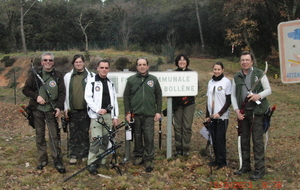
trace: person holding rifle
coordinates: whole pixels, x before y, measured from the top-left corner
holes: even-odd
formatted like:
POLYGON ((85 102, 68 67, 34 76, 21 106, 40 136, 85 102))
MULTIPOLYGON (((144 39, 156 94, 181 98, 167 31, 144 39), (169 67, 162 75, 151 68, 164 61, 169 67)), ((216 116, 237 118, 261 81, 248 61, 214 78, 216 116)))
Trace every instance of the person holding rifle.
POLYGON ((107 126, 111 128, 118 125, 118 119, 119 111, 116 91, 113 83, 110 79, 106 78, 110 68, 110 62, 106 60, 101 60, 98 64, 97 68, 98 74, 91 78, 86 85, 85 92, 85 99, 87 103, 88 109, 88 114, 91 119, 90 130, 90 135, 91 141, 88 158, 88 165, 91 165, 88 169, 89 173, 93 175, 99 174, 97 169, 101 166, 105 168, 106 160, 105 158, 98 160, 97 157, 100 154, 106 151, 109 145, 109 140, 107 136, 108 131, 98 120, 100 114, 107 126))
POLYGON ((207 95, 206 116, 206 121, 211 122, 211 133, 215 158, 215 161, 210 162, 209 165, 213 166, 217 166, 216 170, 218 170, 226 166, 227 166, 226 155, 226 133, 228 125, 229 113, 228 109, 231 104, 231 81, 224 76, 224 67, 222 62, 216 62, 213 66, 213 75, 212 79, 208 83, 207 95))
POLYGON ((89 147, 89 133, 90 119, 87 113, 87 107, 86 102, 84 98, 85 87, 88 80, 96 74, 89 71, 85 66, 85 60, 82 54, 75 54, 72 61, 73 69, 64 76, 64 80, 66 88, 66 97, 64 105, 65 115, 65 119, 69 120, 70 138, 69 139, 68 145, 70 152, 70 164, 76 164, 78 160, 86 161, 88 157, 89 147))
POLYGON ((148 60, 144 58, 139 58, 136 62, 137 73, 129 77, 126 84, 123 99, 124 97, 125 117, 126 120, 129 124, 133 115, 134 119, 134 124, 133 128, 134 138, 134 151, 133 151, 135 158, 134 165, 140 165, 145 162, 145 168, 146 172, 151 172, 153 169, 153 163, 155 150, 154 143, 154 121, 158 121, 161 117, 162 101, 162 91, 158 79, 154 76, 148 73, 149 65, 148 60))
POLYGON ((37 167, 38 170, 42 170, 48 163, 47 147, 47 143, 45 137, 45 127, 48 127, 49 138, 50 142, 51 156, 53 159, 55 167, 59 173, 65 173, 66 171, 63 165, 62 160, 62 156, 60 146, 60 130, 58 126, 57 118, 61 112, 64 108, 65 92, 65 87, 62 73, 58 71, 54 70, 54 56, 51 52, 46 52, 42 54, 41 61, 42 69, 36 72, 33 67, 33 72, 29 74, 28 78, 22 91, 24 95, 30 98, 29 107, 32 111, 34 119, 34 123, 36 134, 36 142, 38 153, 38 159, 39 163, 37 167))
POLYGON ((242 52, 240 59, 241 70, 235 74, 232 83, 232 92, 231 97, 232 105, 238 119, 241 123, 241 141, 242 163, 242 168, 235 172, 234 175, 240 175, 251 172, 250 151, 250 139, 252 135, 254 158, 254 172, 250 176, 250 180, 256 180, 260 179, 264 176, 266 171, 265 166, 265 160, 263 136, 263 122, 264 116, 269 106, 269 104, 266 98, 271 94, 271 88, 267 77, 263 71, 253 66, 253 55, 249 52, 242 52), (252 89, 254 85, 256 87, 252 89))

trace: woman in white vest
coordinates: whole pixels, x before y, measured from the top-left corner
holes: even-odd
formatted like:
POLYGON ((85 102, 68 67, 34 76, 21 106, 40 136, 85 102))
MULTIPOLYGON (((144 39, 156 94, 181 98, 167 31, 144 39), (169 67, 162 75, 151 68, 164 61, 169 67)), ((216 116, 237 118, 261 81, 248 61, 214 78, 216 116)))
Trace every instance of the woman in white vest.
POLYGON ((220 62, 218 62, 213 65, 213 75, 212 79, 208 83, 207 96, 206 117, 206 121, 211 122, 210 133, 212 138, 213 148, 215 156, 215 160, 208 164, 212 166, 217 166, 217 170, 221 169, 227 165, 226 158, 226 133, 228 125, 229 113, 228 109, 231 104, 231 81, 224 76, 224 65, 220 62))

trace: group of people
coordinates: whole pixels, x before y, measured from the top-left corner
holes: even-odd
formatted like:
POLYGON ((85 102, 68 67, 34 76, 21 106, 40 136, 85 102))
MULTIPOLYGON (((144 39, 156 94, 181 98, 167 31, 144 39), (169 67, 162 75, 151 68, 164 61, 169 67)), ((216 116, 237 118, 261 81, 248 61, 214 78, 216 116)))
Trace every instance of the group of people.
MULTIPOLYGON (((108 134, 114 126, 118 125, 119 110, 116 91, 114 84, 107 76, 110 69, 110 64, 108 60, 102 60, 98 62, 97 68, 98 74, 89 71, 85 66, 85 60, 83 56, 79 54, 75 55, 72 61, 73 69, 64 75, 60 72, 54 69, 54 55, 50 52, 44 52, 41 57, 41 63, 42 67, 39 71, 33 70, 26 81, 23 92, 30 100, 28 107, 32 112, 34 119, 34 126, 36 133, 36 142, 38 153, 38 164, 37 169, 42 170, 48 163, 47 145, 45 136, 46 126, 49 134, 49 144, 54 165, 59 173, 65 173, 66 171, 62 161, 62 155, 60 147, 60 131, 58 125, 58 117, 63 111, 64 117, 69 121, 70 137, 68 144, 70 151, 69 155, 70 157, 69 163, 74 164, 87 161, 89 172, 94 175, 98 174, 98 167, 106 167, 106 158, 99 159, 99 155, 106 151, 110 142, 108 134)), ((129 77, 124 94, 124 104, 126 112, 125 118, 129 123, 134 113, 135 126, 134 128, 135 146, 134 153, 136 156, 135 164, 138 165, 145 161, 145 167, 147 172, 153 171, 154 147, 154 121, 158 121, 161 117, 160 113, 162 106, 162 90, 156 77, 148 73, 149 65, 147 59, 138 59, 136 62, 137 74, 129 77)))
MULTIPOLYGON (((49 52, 42 54, 41 61, 42 69, 29 75, 23 90, 24 95, 30 98, 28 108, 32 110, 36 135, 36 142, 39 162, 37 169, 42 170, 48 163, 47 147, 45 137, 45 128, 48 128, 51 154, 55 167, 59 173, 65 173, 60 146, 60 137, 57 118, 64 110, 64 117, 70 120, 70 137, 68 144, 70 151, 70 164, 75 164, 80 161, 86 161, 91 166, 87 169, 93 175, 98 174, 98 167, 105 167, 106 158, 98 159, 97 156, 105 151, 109 145, 109 140, 103 137, 107 135, 108 131, 98 119, 101 115, 106 125, 111 129, 118 124, 119 110, 115 86, 107 76, 110 69, 110 63, 106 60, 99 61, 97 68, 98 74, 89 71, 85 66, 85 61, 83 56, 79 54, 75 55, 72 61, 73 69, 64 75, 54 69, 54 55, 49 52)), ((267 78, 260 69, 253 66, 253 55, 249 52, 243 52, 240 58, 241 70, 235 74, 232 82, 224 76, 224 65, 220 62, 213 64, 213 77, 208 83, 207 93, 206 116, 205 120, 211 124, 210 132, 212 139, 215 158, 209 165, 216 166, 219 170, 227 165, 226 154, 226 131, 228 126, 229 108, 231 103, 238 119, 242 122, 242 168, 233 174, 240 175, 251 171, 250 154, 250 138, 252 134, 255 166, 255 171, 250 177, 253 181, 262 178, 265 174, 263 134, 263 116, 269 106, 266 97, 271 94, 271 89, 267 78), (256 82, 258 83, 254 89, 250 87, 256 82), (242 108, 242 104, 246 98, 246 105, 242 108), (261 104, 255 104, 258 99, 261 104), (250 88, 252 93, 248 94, 250 88)), ((149 64, 146 58, 136 59, 137 74, 128 77, 123 96, 125 116, 127 122, 134 122, 133 132, 134 142, 134 165, 144 164, 146 172, 152 172, 155 151, 154 140, 154 123, 161 119, 162 101, 162 91, 158 79, 153 75, 149 74, 149 64)), ((194 96, 172 97, 174 133, 175 137, 175 156, 189 156, 193 118, 196 105, 194 96)), ((189 58, 184 54, 180 54, 175 59, 176 71, 189 71, 189 58)))

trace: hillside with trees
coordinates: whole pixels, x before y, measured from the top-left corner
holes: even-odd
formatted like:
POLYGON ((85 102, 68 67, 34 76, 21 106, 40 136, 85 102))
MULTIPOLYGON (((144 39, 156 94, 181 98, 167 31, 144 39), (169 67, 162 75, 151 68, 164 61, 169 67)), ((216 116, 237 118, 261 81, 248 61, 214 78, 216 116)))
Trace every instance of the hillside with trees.
POLYGON ((23 52, 51 50, 69 50, 76 49, 84 51, 111 48, 118 50, 143 51, 168 57, 169 62, 173 61, 174 52, 184 52, 189 55, 196 56, 223 57, 239 55, 242 50, 252 50, 257 59, 265 60, 268 56, 273 59, 272 63, 278 67, 277 25, 281 22, 299 19, 300 11, 300 2, 295 0, 232 0, 228 1, 220 0, 104 0, 0 0, 0 52, 6 54, 14 52, 23 52), (230 51, 234 45, 234 52, 230 51))

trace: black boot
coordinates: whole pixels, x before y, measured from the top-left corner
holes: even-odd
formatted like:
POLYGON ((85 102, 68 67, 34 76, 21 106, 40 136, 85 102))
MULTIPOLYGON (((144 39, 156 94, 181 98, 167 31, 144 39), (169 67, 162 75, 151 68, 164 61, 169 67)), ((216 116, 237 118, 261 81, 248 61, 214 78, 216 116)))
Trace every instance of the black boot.
POLYGON ((44 167, 48 164, 47 161, 44 161, 40 162, 40 163, 37 167, 38 170, 43 170, 44 167))
POLYGON ((56 162, 55 165, 56 170, 60 173, 62 173, 60 174, 66 173, 65 167, 63 166, 62 162, 56 162))

